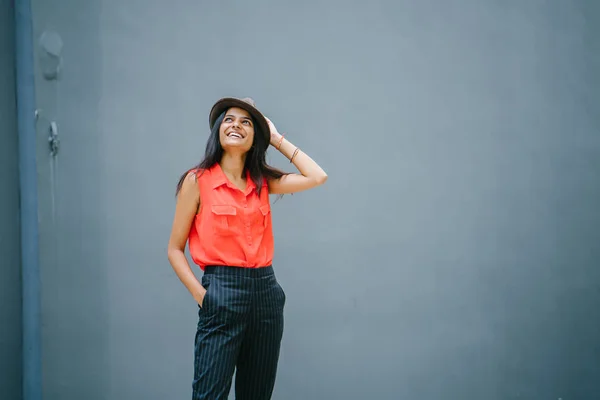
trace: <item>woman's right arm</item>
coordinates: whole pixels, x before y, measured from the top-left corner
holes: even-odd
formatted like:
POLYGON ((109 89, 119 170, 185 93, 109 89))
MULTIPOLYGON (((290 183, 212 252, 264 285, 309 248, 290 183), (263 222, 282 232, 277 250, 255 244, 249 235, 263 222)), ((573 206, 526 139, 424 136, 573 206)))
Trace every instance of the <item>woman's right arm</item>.
POLYGON ((172 225, 172 229, 168 245, 168 258, 176 274, 181 281, 192 295, 201 307, 206 291, 194 274, 189 265, 184 253, 190 229, 198 209, 200 202, 199 190, 195 175, 193 172, 187 175, 178 194, 174 219, 172 225))

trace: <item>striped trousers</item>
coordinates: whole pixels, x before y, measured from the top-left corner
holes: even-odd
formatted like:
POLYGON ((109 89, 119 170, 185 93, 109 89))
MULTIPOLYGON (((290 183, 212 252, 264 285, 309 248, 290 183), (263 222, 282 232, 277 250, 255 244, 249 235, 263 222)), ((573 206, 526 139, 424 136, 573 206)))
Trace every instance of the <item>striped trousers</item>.
POLYGON ((207 266, 202 277, 202 284, 207 291, 198 313, 199 317, 195 341, 193 400, 227 400, 235 371, 235 388, 236 400, 270 400, 274 388, 284 323, 283 312, 285 301, 285 293, 277 281, 272 266, 255 269, 223 266, 207 266))

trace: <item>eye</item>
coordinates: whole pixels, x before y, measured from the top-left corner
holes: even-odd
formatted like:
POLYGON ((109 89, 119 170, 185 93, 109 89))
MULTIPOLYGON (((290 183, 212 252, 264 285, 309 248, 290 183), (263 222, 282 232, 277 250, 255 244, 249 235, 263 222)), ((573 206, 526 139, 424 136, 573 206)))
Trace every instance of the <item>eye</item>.
POLYGON ((223 120, 227 122, 231 121, 231 117, 227 117, 223 120))
POLYGON ((250 126, 251 125, 250 121, 246 120, 243 121, 245 122, 242 122, 250 126))

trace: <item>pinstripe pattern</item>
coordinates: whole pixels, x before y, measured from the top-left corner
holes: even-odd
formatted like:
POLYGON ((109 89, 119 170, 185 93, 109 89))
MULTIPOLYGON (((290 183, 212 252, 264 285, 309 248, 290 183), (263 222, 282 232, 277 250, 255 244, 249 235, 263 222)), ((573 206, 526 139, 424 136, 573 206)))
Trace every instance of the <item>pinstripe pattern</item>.
POLYGON ((267 400, 271 398, 274 386, 284 323, 283 312, 285 301, 285 293, 277 281, 272 267, 250 268, 215 266, 207 266, 201 282, 207 290, 202 306, 199 310, 199 318, 195 341, 193 400, 227 400, 235 370, 236 372, 235 392, 237 400, 267 400))

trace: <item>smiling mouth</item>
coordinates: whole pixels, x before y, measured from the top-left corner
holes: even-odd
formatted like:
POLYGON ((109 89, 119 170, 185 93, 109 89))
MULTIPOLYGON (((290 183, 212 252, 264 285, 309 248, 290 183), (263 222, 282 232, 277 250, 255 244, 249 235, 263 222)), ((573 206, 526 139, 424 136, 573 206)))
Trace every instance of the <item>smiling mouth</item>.
POLYGON ((240 133, 234 132, 230 132, 228 135, 228 137, 230 137, 242 139, 243 138, 240 133))

